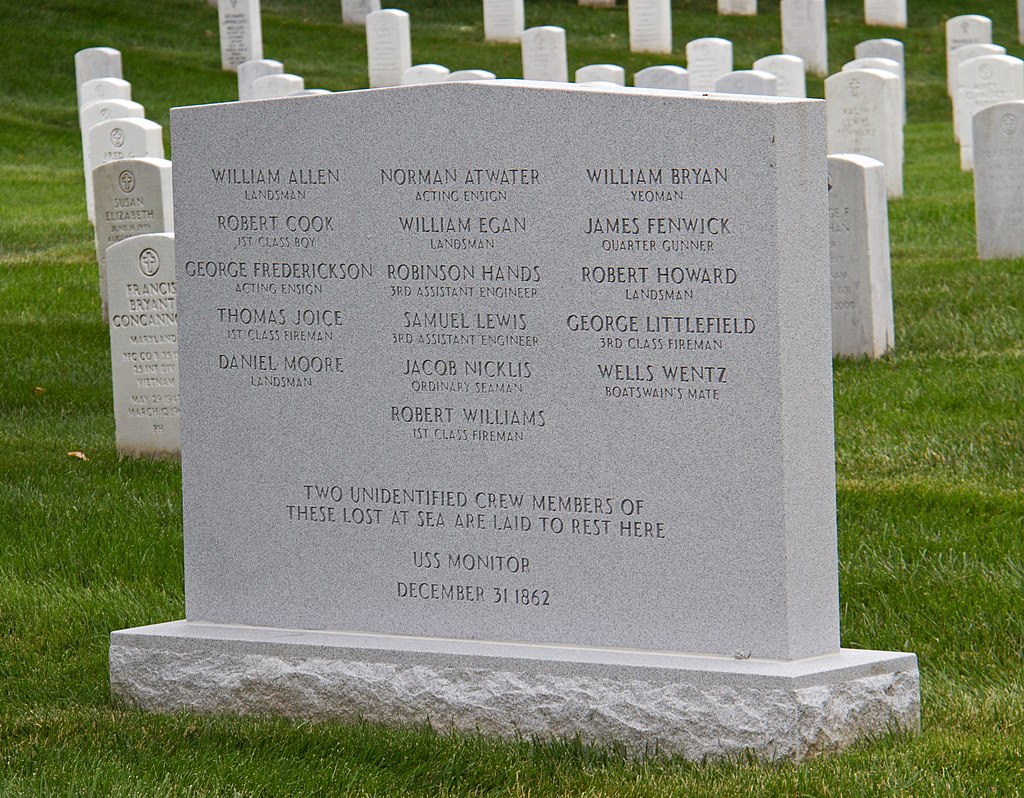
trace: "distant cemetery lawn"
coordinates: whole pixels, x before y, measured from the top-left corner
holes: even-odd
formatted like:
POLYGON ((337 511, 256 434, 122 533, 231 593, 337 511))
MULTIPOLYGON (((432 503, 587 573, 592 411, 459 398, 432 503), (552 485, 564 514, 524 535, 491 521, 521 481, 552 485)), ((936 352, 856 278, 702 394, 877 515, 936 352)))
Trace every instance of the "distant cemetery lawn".
MULTIPOLYGON (((168 108, 236 99, 236 75, 220 71, 216 10, 202 0, 115 4, 99 0, 24 3, 0 0, 5 46, 0 49, 0 562, 0 796, 615 795, 1009 795, 1024 790, 1024 260, 976 260, 972 176, 961 171, 946 92, 944 19, 967 12, 992 17, 994 41, 1022 58, 1012 1, 909 0, 909 30, 865 26, 859 0, 828 0, 830 70, 853 58, 856 42, 889 35, 906 43, 908 119, 903 197, 889 206, 896 333, 895 353, 879 361, 835 361, 835 394, 842 636, 844 646, 918 653, 921 671, 922 732, 890 737, 794 767, 741 763, 629 762, 619 752, 562 742, 503 742, 421 728, 391 729, 265 720, 145 715, 109 702, 107 654, 109 631, 184 617, 179 465, 116 458, 107 327, 101 317, 92 227, 86 218, 73 63, 75 51, 98 44, 119 48, 135 99, 163 129, 169 153, 168 108)), ((573 0, 526 0, 526 25, 561 25, 567 32, 570 74, 585 64, 619 63, 628 74, 659 63, 683 64, 686 41, 711 35, 732 40, 737 69, 780 50, 778 3, 761 0, 757 17, 717 17, 714 0, 673 3, 673 57, 629 53, 625 8, 579 8, 573 0)), ((306 86, 338 90, 364 87, 367 80, 363 30, 341 26, 339 0, 263 0, 264 54, 306 78, 306 86)), ((484 43, 480 0, 402 0, 411 17, 413 62, 489 70, 503 78, 522 74, 517 45, 484 43)), ((394 119, 430 135, 430 118, 394 119)), ((808 75, 808 95, 822 97, 822 79, 808 75)))

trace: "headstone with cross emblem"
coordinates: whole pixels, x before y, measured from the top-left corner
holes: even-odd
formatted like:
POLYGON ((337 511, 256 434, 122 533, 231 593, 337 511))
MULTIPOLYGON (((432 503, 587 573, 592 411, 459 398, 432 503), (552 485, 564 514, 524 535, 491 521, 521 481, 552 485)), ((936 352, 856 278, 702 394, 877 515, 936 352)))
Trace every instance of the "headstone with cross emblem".
POLYGON ((804 60, 808 72, 822 76, 828 73, 827 27, 825 4, 824 0, 781 0, 780 5, 782 48, 785 53, 796 55, 804 60))
POLYGON ((1024 99, 991 105, 974 114, 973 123, 975 207, 978 257, 982 259, 1024 257, 1024 99))
POLYGON ((93 181, 95 167, 110 161, 146 157, 164 158, 164 151, 162 129, 159 124, 143 118, 112 118, 93 125, 85 132, 86 143, 85 162, 87 199, 94 224, 95 218, 93 181))
POLYGON ((134 236, 114 244, 107 250, 110 305, 110 332, 112 379, 117 451, 119 456, 171 459, 180 457, 180 391, 178 375, 178 351, 174 235, 168 232, 134 236))
POLYGON ((145 115, 145 108, 135 101, 115 99, 98 101, 82 106, 79 110, 80 131, 82 142, 83 166, 86 196, 87 214, 90 221, 95 223, 94 202, 92 186, 92 167, 88 131, 99 123, 114 119, 143 119, 145 115))
POLYGON ((894 347, 894 332, 885 170, 881 162, 863 155, 842 154, 828 156, 832 340, 833 355, 880 357, 894 347))
POLYGON ((956 117, 955 123, 959 134, 961 170, 968 171, 973 168, 973 134, 972 117, 981 109, 1000 102, 1024 99, 1024 61, 1008 55, 991 55, 969 59, 960 65, 957 72, 956 117))
POLYGON ((825 82, 825 96, 827 107, 827 145, 829 154, 854 153, 868 156, 885 163, 887 190, 889 198, 900 197, 903 193, 903 136, 898 75, 875 69, 859 69, 839 72, 828 77, 825 82))
POLYGON ((631 52, 672 53, 672 21, 670 0, 628 0, 628 17, 630 48, 631 52))
POLYGON ((94 206, 96 211, 95 240, 103 318, 108 319, 108 285, 106 263, 106 252, 111 245, 128 237, 151 233, 173 232, 173 218, 171 184, 171 161, 160 158, 138 158, 112 161, 96 167, 93 173, 94 206))
POLYGON ((222 70, 237 71, 237 66, 243 62, 263 59, 260 0, 218 0, 218 15, 222 70))
POLYGON ((972 14, 957 16, 946 21, 946 35, 947 91, 951 97, 955 96, 955 80, 956 74, 955 67, 951 60, 951 53, 958 48, 971 44, 992 44, 992 22, 990 18, 980 15, 972 14))

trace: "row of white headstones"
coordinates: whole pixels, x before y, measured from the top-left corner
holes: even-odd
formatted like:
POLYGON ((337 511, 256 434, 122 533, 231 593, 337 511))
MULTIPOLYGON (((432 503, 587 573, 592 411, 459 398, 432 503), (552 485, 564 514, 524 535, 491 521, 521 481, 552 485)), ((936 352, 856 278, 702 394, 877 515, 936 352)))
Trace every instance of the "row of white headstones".
MULTIPOLYGON (((75 54, 88 207, 94 224, 104 318, 110 322, 114 372, 124 372, 121 391, 115 378, 115 406, 122 454, 177 451, 176 329, 174 323, 173 226, 169 161, 164 159, 161 127, 144 118, 144 108, 131 100, 131 86, 121 78, 120 52, 101 46, 75 54), (169 327, 157 336, 147 329, 148 362, 137 361, 139 312, 169 327), (132 428, 142 429, 135 437, 147 443, 130 443, 132 428), (162 444, 154 445, 150 427, 162 444)), ((886 196, 902 196, 902 127, 906 117, 902 44, 889 38, 860 43, 854 60, 826 80, 832 245, 834 348, 835 354, 880 356, 893 347, 893 331, 886 196)), ((984 141, 976 183, 979 256, 985 257, 1023 256, 1024 186, 1018 119, 1024 119, 1024 63, 1003 55, 971 48, 990 48, 991 22, 972 14, 948 21, 947 60, 959 120, 970 106, 975 128, 957 127, 961 139, 984 141), (1015 61, 1008 82, 978 68, 990 62, 998 68, 1015 61), (978 86, 974 74, 998 78, 978 86), (1008 104, 999 102, 1009 93, 1018 99, 1008 104)), ((778 94, 777 75, 761 81, 757 70, 732 71, 730 42, 700 39, 693 55, 704 57, 723 73, 713 80, 716 91, 732 85, 734 91, 750 94, 778 94)), ((285 76, 280 62, 262 59, 237 65, 240 100, 277 96, 259 82, 285 76)), ((637 72, 635 86, 691 89, 692 70, 666 65, 637 72)), ((577 72, 577 82, 625 83, 621 66, 597 65, 577 72)), ((799 56, 770 56, 796 65, 789 84, 803 84, 803 65, 799 56)), ((471 71, 459 80, 494 76, 471 71)), ((289 95, 320 93, 300 86, 289 95)))

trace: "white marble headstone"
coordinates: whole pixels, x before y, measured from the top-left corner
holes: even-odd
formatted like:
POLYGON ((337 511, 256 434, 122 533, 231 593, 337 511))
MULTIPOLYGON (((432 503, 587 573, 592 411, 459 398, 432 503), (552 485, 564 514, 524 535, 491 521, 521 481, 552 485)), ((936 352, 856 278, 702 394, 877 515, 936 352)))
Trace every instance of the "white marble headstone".
POLYGON ((411 34, 409 13, 395 9, 385 9, 368 14, 365 21, 368 59, 369 85, 372 88, 401 85, 402 73, 411 66, 411 34))
POLYGON ((634 78, 634 86, 640 88, 650 88, 674 90, 689 90, 689 76, 687 70, 677 65, 657 65, 646 68, 635 73, 634 78))
POLYGON ((254 100, 274 99, 288 96, 305 89, 304 77, 288 73, 264 75, 252 81, 249 92, 249 99, 254 100))
POLYGON ((218 0, 218 13, 222 69, 235 72, 239 63, 263 59, 263 49, 260 4, 259 0, 218 0))
POLYGON ((878 38, 863 41, 855 45, 855 58, 879 57, 893 59, 905 67, 905 49, 903 43, 897 39, 887 38, 878 38))
POLYGON ((841 66, 843 71, 848 71, 860 69, 877 69, 891 73, 900 79, 899 89, 900 99, 901 123, 906 124, 906 89, 903 79, 903 70, 901 64, 893 59, 881 57, 859 57, 841 66))
POLYGON ((753 95, 772 96, 778 96, 778 80, 774 74, 758 70, 737 70, 729 73, 717 79, 715 84, 714 91, 719 92, 753 95))
POLYGON ((524 0, 483 0, 484 37, 486 41, 505 42, 518 42, 525 27, 525 21, 524 0))
POLYGON ((800 98, 806 98, 806 74, 804 60, 798 56, 786 54, 774 54, 759 59, 752 64, 753 69, 770 73, 777 77, 777 96, 800 98))
POLYGON ((973 145, 975 208, 978 258, 1024 258, 1024 101, 1018 100, 991 105, 976 113, 973 118, 973 145))
POLYGON ((114 48, 102 46, 86 48, 75 53, 74 60, 75 64, 77 93, 79 106, 83 105, 81 94, 81 87, 85 83, 96 78, 123 78, 121 53, 114 48))
POLYGON ((341 0, 342 19, 343 24, 357 26, 364 26, 366 17, 369 14, 381 10, 380 0, 341 0))
POLYGON ((733 49, 731 41, 716 37, 706 37, 689 41, 686 46, 687 67, 691 91, 714 91, 715 81, 733 70, 733 49))
POLYGON ((117 99, 122 100, 132 100, 131 94, 132 88, 129 82, 119 78, 111 78, 96 78, 83 83, 79 92, 79 108, 94 102, 117 99))
POLYGON ((239 101, 244 101, 254 99, 252 88, 252 83, 259 78, 271 75, 284 73, 284 67, 281 62, 271 59, 259 59, 240 63, 237 68, 239 101))
POLYGON ((957 72, 956 125, 959 133, 961 170, 968 171, 973 168, 973 132, 972 117, 980 110, 996 103, 1024 99, 1024 61, 1008 55, 992 55, 969 59, 960 65, 957 72))
POLYGON ((887 191, 890 198, 900 197, 903 193, 903 129, 899 101, 899 78, 891 73, 873 69, 837 72, 826 79, 825 90, 827 109, 827 137, 829 154, 853 153, 869 156, 885 164, 887 191))
POLYGON ((992 44, 992 22, 990 18, 980 15, 970 14, 954 17, 948 20, 945 27, 946 39, 947 91, 951 97, 955 95, 955 79, 956 71, 951 59, 951 53, 957 48, 971 44, 992 44))
POLYGON ((606 8, 614 8, 616 4, 616 0, 578 0, 578 6, 583 7, 606 8))
POLYGON ((864 0, 864 8, 865 24, 873 26, 883 26, 901 28, 907 28, 907 0, 864 0))
POLYGON ((757 0, 717 0, 717 13, 720 15, 757 15, 757 0))
POLYGON ((117 452, 119 456, 159 459, 180 458, 180 397, 174 239, 173 233, 155 233, 132 237, 113 244, 107 251, 110 310, 110 334, 112 378, 117 452))
POLYGON ((951 95, 952 121, 954 140, 960 142, 959 118, 957 110, 958 80, 959 68, 962 63, 973 58, 990 55, 1006 55, 1006 49, 1000 45, 990 44, 969 44, 960 47, 951 52, 948 65, 952 75, 952 91, 951 95))
POLYGON ((108 320, 108 284, 105 252, 111 245, 128 237, 150 233, 173 232, 173 214, 171 172, 171 161, 160 158, 133 158, 106 162, 96 167, 93 173, 93 189, 96 220, 94 233, 99 279, 102 313, 104 320, 108 320))
POLYGON ((95 221, 92 184, 92 171, 95 165, 91 160, 88 132, 95 125, 111 119, 144 119, 146 109, 140 104, 130 100, 105 100, 86 104, 79 109, 79 119, 82 144, 84 183, 86 194, 87 215, 90 221, 95 221))
POLYGON ((521 38, 521 49, 523 76, 525 80, 556 82, 568 82, 568 71, 566 41, 566 33, 563 28, 556 26, 539 26, 525 30, 521 38))
POLYGON ((782 36, 782 48, 785 53, 797 55, 803 58, 807 70, 813 74, 823 76, 828 75, 827 24, 825 0, 781 0, 780 5, 782 36))
POLYGON ((672 21, 670 0, 628 0, 628 15, 630 48, 631 52, 672 53, 672 21))
POLYGON ((494 73, 487 70, 477 69, 465 69, 451 72, 443 79, 449 82, 489 80, 494 80, 498 77, 494 73))
POLYGON ((401 85, 413 85, 439 82, 443 81, 451 74, 448 68, 438 64, 431 63, 414 65, 404 70, 401 81, 401 85))
POLYGON ((858 154, 829 155, 829 212, 832 313, 832 347, 834 355, 880 357, 894 347, 894 329, 885 168, 880 161, 858 154))
POLYGON ((575 73, 575 83, 604 82, 625 86, 625 71, 623 67, 612 64, 591 64, 577 69, 575 73))

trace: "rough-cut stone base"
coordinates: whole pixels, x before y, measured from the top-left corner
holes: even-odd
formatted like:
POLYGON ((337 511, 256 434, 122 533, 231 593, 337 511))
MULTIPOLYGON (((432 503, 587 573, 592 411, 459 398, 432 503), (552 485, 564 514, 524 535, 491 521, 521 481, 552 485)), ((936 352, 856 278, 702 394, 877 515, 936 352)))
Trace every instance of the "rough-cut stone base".
POLYGON ((617 650, 231 626, 182 621, 113 632, 110 650, 111 693, 115 698, 151 711, 281 715, 306 719, 365 720, 385 724, 430 722, 433 726, 502 736, 571 737, 622 744, 634 754, 678 753, 694 760, 737 756, 749 752, 767 760, 799 760, 847 746, 859 738, 920 725, 919 681, 916 657, 912 654, 844 649, 832 655, 787 662, 617 650))

